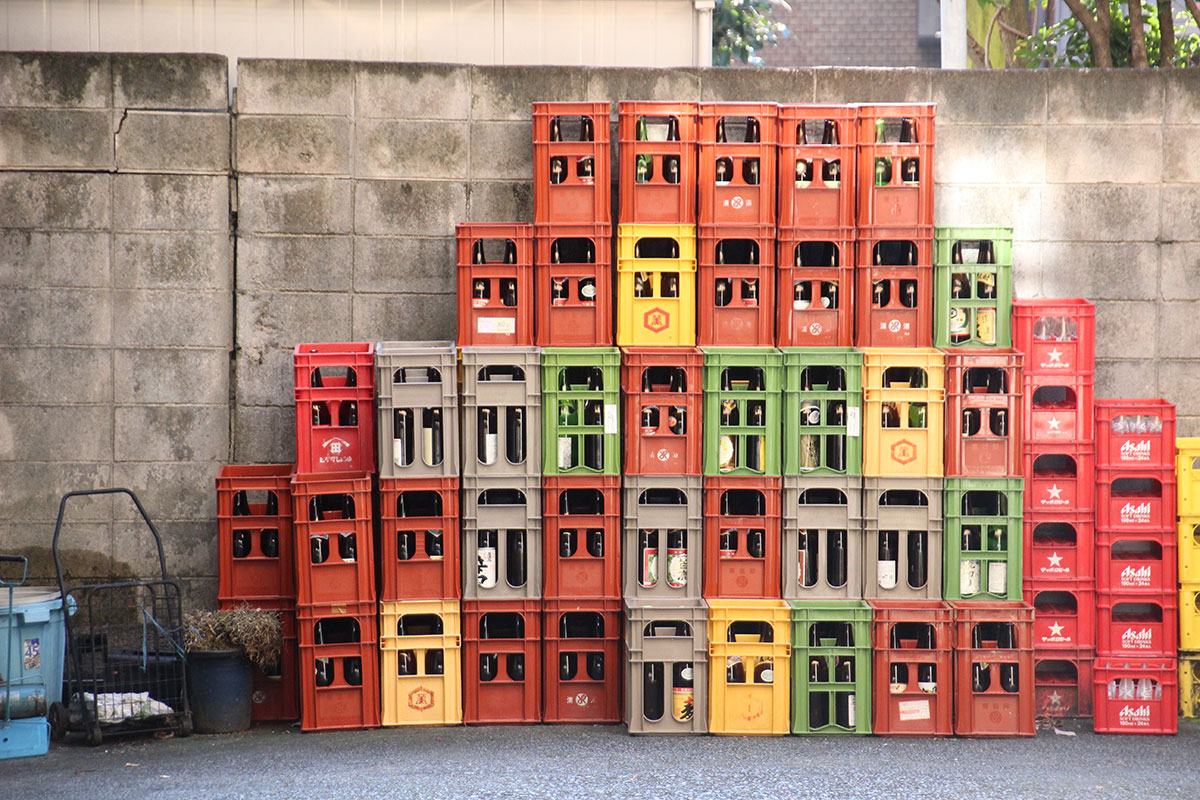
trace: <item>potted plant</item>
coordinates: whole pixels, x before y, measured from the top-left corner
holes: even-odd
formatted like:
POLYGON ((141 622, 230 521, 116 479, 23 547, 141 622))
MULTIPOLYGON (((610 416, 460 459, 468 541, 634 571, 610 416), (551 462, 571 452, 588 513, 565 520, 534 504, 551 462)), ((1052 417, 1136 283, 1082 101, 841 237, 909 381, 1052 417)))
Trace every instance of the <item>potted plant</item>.
POLYGON ((188 658, 187 671, 190 703, 196 731, 203 733, 224 733, 245 730, 250 727, 253 665, 267 670, 278 661, 282 645, 281 621, 277 613, 244 605, 233 609, 191 613, 184 618, 184 642, 188 658))

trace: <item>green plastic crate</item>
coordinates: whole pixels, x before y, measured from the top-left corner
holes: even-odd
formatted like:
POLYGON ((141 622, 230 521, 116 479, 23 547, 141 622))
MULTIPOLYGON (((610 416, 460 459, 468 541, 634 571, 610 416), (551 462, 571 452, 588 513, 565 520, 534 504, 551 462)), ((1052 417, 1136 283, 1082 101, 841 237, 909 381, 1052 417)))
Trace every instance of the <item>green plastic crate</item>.
POLYGON ((616 348, 543 348, 541 353, 543 412, 543 475, 620 475, 620 428, 619 397, 620 351, 616 348))
POLYGON ((945 478, 943 508, 944 512, 943 583, 945 600, 1022 601, 1023 478, 945 478))
POLYGON ((844 601, 790 601, 792 628, 792 734, 872 734, 872 608, 864 601, 844 601), (852 680, 837 680, 839 668, 847 659, 852 660, 852 680), (848 708, 853 708, 853 725, 846 716, 848 708), (819 679, 813 681, 814 659, 819 679), (820 722, 827 717, 821 711, 823 706, 828 709, 827 722, 820 722), (818 714, 816 721, 810 717, 810 712, 818 714), (844 700, 838 695, 849 695, 844 700))
POLYGON ((784 407, 783 446, 783 472, 784 476, 860 475, 862 471, 862 387, 863 353, 855 348, 782 348, 784 371, 783 400, 784 407), (828 390, 829 369, 840 370, 842 389, 828 390), (817 424, 805 424, 811 417, 815 405, 817 424), (840 468, 831 455, 842 452, 840 468))
POLYGON ((764 347, 746 348, 704 347, 704 475, 709 476, 781 476, 782 391, 783 355, 778 349, 764 347), (723 440, 735 449, 731 468, 721 469, 723 440), (736 422, 723 424, 722 404, 736 410, 736 422), (759 408, 762 414, 762 424, 750 424, 752 412, 757 413, 759 408), (746 380, 750 375, 761 388, 749 389, 746 380), (726 369, 730 371, 728 388, 721 388, 726 369))
POLYGON ((936 347, 1012 347, 1012 229, 1005 227, 940 227, 935 229, 934 253, 935 295, 934 343, 936 347), (979 321, 991 313, 993 335, 990 341, 980 335, 979 321), (992 276, 991 297, 978 297, 982 276, 992 276), (990 243, 993 255, 990 263, 976 263, 985 243, 990 243), (963 263, 955 263, 956 246, 963 263), (956 332, 952 338, 952 323, 956 332))

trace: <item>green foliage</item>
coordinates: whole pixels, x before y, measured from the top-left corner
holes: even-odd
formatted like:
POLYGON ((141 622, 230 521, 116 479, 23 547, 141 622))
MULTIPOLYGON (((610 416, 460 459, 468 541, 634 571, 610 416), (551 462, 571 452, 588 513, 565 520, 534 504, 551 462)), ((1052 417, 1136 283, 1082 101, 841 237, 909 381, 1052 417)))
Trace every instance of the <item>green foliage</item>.
POLYGON ((757 52, 767 45, 773 44, 790 34, 785 24, 771 19, 776 10, 791 11, 790 7, 785 0, 717 0, 713 13, 713 66, 730 66, 734 61, 760 67, 763 62, 757 52))
MULTIPOLYGON (((1093 67, 1094 63, 1088 34, 1079 20, 1071 15, 1051 26, 1043 26, 1017 45, 1014 55, 1019 65, 1029 67, 1093 67)), ((1129 18, 1122 2, 1109 0, 1112 20, 1111 49, 1114 67, 1129 67, 1131 58, 1131 38, 1129 18)), ((1188 12, 1178 12, 1176 16, 1176 33, 1174 66, 1181 67, 1195 63, 1200 54, 1200 35, 1179 36, 1178 32, 1187 28, 1192 19, 1188 12)), ((1151 66, 1157 65, 1160 52, 1162 35, 1155 0, 1141 0, 1145 27, 1148 60, 1151 66)), ((1097 0, 1083 0, 1094 14, 1097 0)))

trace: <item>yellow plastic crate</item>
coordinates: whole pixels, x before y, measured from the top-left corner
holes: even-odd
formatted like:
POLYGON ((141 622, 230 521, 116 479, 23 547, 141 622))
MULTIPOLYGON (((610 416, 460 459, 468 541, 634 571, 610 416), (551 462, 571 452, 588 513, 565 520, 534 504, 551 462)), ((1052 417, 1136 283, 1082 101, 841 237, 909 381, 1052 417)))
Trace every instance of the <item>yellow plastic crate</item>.
POLYGON ((1177 515, 1181 518, 1191 516, 1200 517, 1200 438, 1194 437, 1176 438, 1177 515))
POLYGON ((696 225, 655 224, 620 224, 618 228, 618 243, 617 252, 618 270, 638 270, 637 264, 641 264, 643 268, 666 268, 674 263, 679 271, 695 272, 697 255, 696 225), (672 258, 649 258, 654 249, 654 244, 644 240, 672 239, 678 244, 677 255, 672 258))
POLYGON ((1189 653, 1180 652, 1178 660, 1179 678, 1179 694, 1181 715, 1186 718, 1196 718, 1200 712, 1200 653, 1193 652, 1189 653))
POLYGON ((939 350, 928 348, 864 348, 863 474, 867 476, 908 477, 941 477, 944 473, 943 453, 945 430, 945 377, 944 356, 939 350), (900 370, 920 369, 924 376, 924 387, 909 387, 900 370), (923 420, 924 428, 916 425, 923 420))
POLYGON ((696 278, 693 261, 693 272, 684 272, 671 267, 665 270, 649 269, 618 272, 617 331, 617 346, 694 346, 696 337, 696 278), (668 273, 676 273, 678 285, 677 297, 663 297, 663 276, 668 273), (639 272, 641 285, 650 284, 651 297, 635 297, 635 289, 639 283, 639 272))
POLYGON ((1180 584, 1200 584, 1200 516, 1189 516, 1180 518, 1177 524, 1178 578, 1180 584))
POLYGON ((1195 650, 1200 651, 1200 584, 1190 583, 1183 583, 1179 591, 1179 605, 1178 610, 1179 632, 1179 647, 1183 650, 1195 650))
POLYGON ((709 599, 709 732, 716 734, 745 735, 786 735, 790 729, 790 607, 782 600, 731 600, 709 599), (771 642, 760 641, 769 629, 771 642))
POLYGON ((384 726, 413 725, 453 725, 462 723, 461 622, 459 600, 380 602, 381 698, 382 712, 381 721, 384 726), (441 633, 427 632, 436 629, 435 620, 440 623, 441 633), (436 666, 440 661, 441 673, 436 672, 436 666), (400 674, 402 667, 407 674, 400 674))

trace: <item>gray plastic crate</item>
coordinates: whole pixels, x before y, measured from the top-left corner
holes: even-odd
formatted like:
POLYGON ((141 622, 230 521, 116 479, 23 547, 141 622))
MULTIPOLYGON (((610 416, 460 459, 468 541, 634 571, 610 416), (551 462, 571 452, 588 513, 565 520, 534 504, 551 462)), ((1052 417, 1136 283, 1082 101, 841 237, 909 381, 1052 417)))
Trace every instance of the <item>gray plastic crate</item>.
POLYGON ((542 410, 540 349, 536 347, 463 347, 462 352, 462 472, 464 476, 491 477, 541 475, 541 448, 542 410))
POLYGON ((782 517, 782 550, 783 598, 791 600, 861 599, 863 590, 864 540, 862 512, 862 476, 840 476, 784 477, 782 517), (841 583, 837 583, 839 558, 835 561, 829 557, 840 538, 844 531, 844 564, 841 583), (805 547, 801 549, 802 531, 805 547))
POLYGON ((703 570, 702 555, 703 549, 702 476, 627 476, 623 477, 623 534, 622 585, 626 599, 656 599, 682 603, 687 598, 699 598, 702 594, 703 570), (680 586, 672 586, 668 576, 669 540, 668 531, 686 531, 686 582, 680 586), (650 550, 654 555, 657 580, 653 586, 644 586, 639 579, 640 559, 640 536, 643 531, 657 531, 657 547, 650 550))
POLYGON ((543 558, 540 476, 526 476, 506 479, 494 478, 464 477, 462 481, 462 551, 463 597, 467 599, 536 599, 541 597, 543 558), (519 533, 523 536, 525 582, 513 586, 509 579, 511 562, 516 570, 511 554, 510 539, 514 545, 519 533), (495 555, 481 557, 480 531, 494 531, 495 555), (487 562, 495 560, 495 585, 484 588, 477 578, 487 562))
POLYGON ((459 431, 457 377, 457 353, 453 342, 447 341, 379 342, 375 350, 377 429, 377 456, 380 478, 422 477, 457 477, 459 473, 459 431))
POLYGON ((863 597, 870 599, 921 600, 940 600, 942 596, 943 527, 942 493, 943 478, 863 477, 863 512, 865 536, 865 553, 863 583, 863 597), (896 562, 895 585, 887 588, 881 583, 880 562, 880 542, 885 533, 895 545, 893 552, 896 562), (911 565, 918 563, 910 559, 910 551, 915 541, 924 541, 925 582, 918 586, 911 585, 911 565), (911 500, 922 500, 926 505, 901 504, 911 500))
POLYGON ((627 654, 625 680, 625 721, 630 734, 691 734, 707 732, 708 702, 708 663, 707 604, 701 599, 688 599, 681 602, 625 598, 625 644, 627 654), (692 671, 692 706, 690 718, 678 719, 674 685, 677 664, 690 664, 692 671), (646 695, 647 666, 662 686, 661 715, 656 719, 647 718, 647 705, 654 706, 656 697, 646 695), (687 632, 681 629, 680 625, 687 625, 687 632))

